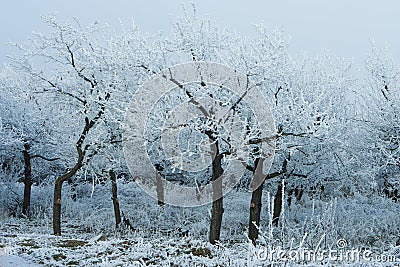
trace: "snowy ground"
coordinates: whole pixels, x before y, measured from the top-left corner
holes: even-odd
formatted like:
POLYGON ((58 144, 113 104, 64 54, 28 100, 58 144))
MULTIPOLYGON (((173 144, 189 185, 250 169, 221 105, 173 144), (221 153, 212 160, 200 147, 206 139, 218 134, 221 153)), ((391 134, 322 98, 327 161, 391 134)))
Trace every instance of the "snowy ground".
MULTIPOLYGON (((109 187, 98 186, 91 196, 75 201, 68 198, 68 191, 65 195, 62 230, 64 235, 57 237, 52 235, 50 215, 51 199, 51 189, 34 188, 33 205, 41 205, 30 220, 4 216, 0 221, 0 266, 36 266, 28 263, 34 263, 43 266, 268 266, 268 260, 260 260, 257 256, 260 249, 269 245, 286 248, 298 248, 301 243, 308 248, 314 248, 318 244, 324 248, 334 248, 338 239, 345 239, 349 247, 371 249, 376 255, 396 255, 400 258, 400 246, 395 247, 400 234, 400 205, 383 199, 372 200, 364 198, 337 200, 318 200, 306 199, 290 208, 286 206, 283 221, 283 228, 270 228, 268 218, 268 200, 265 194, 262 227, 263 232, 259 248, 254 248, 246 239, 249 193, 233 191, 224 200, 225 209, 221 241, 219 245, 213 246, 206 242, 209 222, 209 206, 189 209, 176 208, 167 206, 163 208, 158 207, 153 200, 145 196, 140 190, 130 184, 120 186, 121 209, 135 227, 135 231, 124 229, 114 230, 112 204, 110 198, 104 198, 109 187)), ((345 262, 325 259, 317 264, 344 266, 345 262)), ((400 262, 387 263, 371 262, 369 266, 399 266, 400 262)), ((300 265, 301 262, 290 262, 287 266, 300 265)), ((302 262, 310 266, 316 266, 311 262, 302 262)), ((357 263, 348 263, 352 266, 362 266, 357 263)))
MULTIPOLYGON (((52 235, 41 233, 44 229, 33 225, 28 221, 18 221, 11 220, 3 224, 0 237, 3 254, 2 260, 10 260, 9 256, 5 257, 3 255, 17 255, 28 261, 47 266, 129 266, 137 264, 139 266, 195 266, 215 266, 223 263, 232 266, 246 266, 248 251, 248 243, 230 244, 225 244, 221 246, 211 246, 207 242, 201 241, 185 236, 179 236, 179 233, 168 233, 163 236, 153 234, 147 237, 142 233, 125 233, 100 234, 84 233, 78 222, 67 226, 71 229, 61 237, 56 237, 52 235), (32 226, 34 230, 29 231, 32 226)), ((26 266, 20 264, 12 266, 26 266)))

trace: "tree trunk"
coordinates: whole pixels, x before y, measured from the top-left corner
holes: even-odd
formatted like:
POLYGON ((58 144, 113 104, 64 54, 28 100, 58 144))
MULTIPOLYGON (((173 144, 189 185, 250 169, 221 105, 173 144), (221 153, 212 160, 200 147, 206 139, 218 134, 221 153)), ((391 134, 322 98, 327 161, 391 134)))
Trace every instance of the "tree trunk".
POLYGON ((161 174, 164 168, 163 167, 161 164, 156 164, 155 166, 157 171, 156 176, 156 187, 158 204, 159 206, 163 206, 165 204, 164 201, 164 188, 162 179, 161 174))
POLYGON ((58 178, 55 183, 54 192, 53 212, 53 231, 54 235, 59 236, 61 235, 61 203, 62 195, 61 197, 62 189, 62 185, 63 181, 58 181, 58 178))
POLYGON ((219 177, 223 174, 222 163, 222 159, 223 155, 219 154, 218 142, 216 141, 212 146, 212 150, 215 156, 212 163, 212 178, 213 198, 211 218, 210 227, 210 231, 209 240, 211 244, 215 244, 220 238, 220 234, 223 212, 224 212, 223 207, 223 199, 222 194, 223 196, 222 185, 222 178, 219 177))
POLYGON ((255 167, 253 181, 251 182, 261 183, 257 188, 257 189, 252 192, 252 196, 251 200, 249 218, 249 238, 255 246, 256 245, 256 241, 258 237, 258 232, 259 234, 258 228, 260 224, 260 220, 262 204, 262 196, 264 180, 267 178, 263 173, 263 166, 264 158, 257 158, 255 161, 255 167))
POLYGON ((110 169, 109 173, 111 181, 112 187, 112 198, 114 210, 116 226, 116 228, 118 228, 120 223, 121 223, 121 215, 120 210, 118 197, 117 193, 117 189, 116 176, 114 171, 110 169))
POLYGON ((78 161, 74 167, 74 168, 69 171, 63 175, 57 178, 55 182, 54 192, 53 207, 53 231, 54 235, 60 236, 61 234, 61 219, 62 187, 63 183, 68 180, 82 167, 82 163, 84 158, 84 154, 80 148, 78 148, 78 161))
POLYGON ((24 170, 24 193, 23 202, 22 213, 27 216, 29 215, 29 214, 31 195, 32 177, 31 164, 30 145, 27 143, 24 144, 24 149, 23 153, 25 169, 24 170))
POLYGON ((159 206, 163 206, 164 204, 164 189, 162 179, 160 176, 162 175, 158 173, 157 172, 156 181, 156 186, 157 194, 158 204, 159 206))
POLYGON ((282 183, 280 183, 278 187, 277 191, 275 195, 274 202, 273 220, 273 224, 276 226, 278 226, 280 214, 281 214, 282 206, 282 183))
POLYGON ((256 245, 256 241, 259 233, 258 228, 260 224, 260 220, 262 204, 262 200, 263 184, 261 184, 256 190, 252 192, 252 195, 250 207, 249 229, 249 238, 252 242, 255 246, 256 245))

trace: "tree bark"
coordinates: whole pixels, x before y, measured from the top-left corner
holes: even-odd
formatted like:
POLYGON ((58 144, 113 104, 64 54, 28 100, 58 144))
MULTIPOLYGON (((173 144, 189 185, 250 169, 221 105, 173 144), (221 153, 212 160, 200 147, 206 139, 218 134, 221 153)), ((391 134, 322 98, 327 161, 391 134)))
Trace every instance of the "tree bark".
POLYGON ((27 143, 24 144, 24 149, 23 153, 25 169, 24 167, 24 193, 23 202, 22 213, 27 216, 29 216, 30 203, 31 197, 32 176, 31 164, 30 145, 27 143))
POLYGON ((111 181, 112 187, 112 198, 114 210, 115 218, 116 228, 118 228, 121 222, 121 215, 120 210, 118 197, 117 190, 116 176, 114 171, 110 169, 109 173, 111 181))
POLYGON ((84 156, 83 152, 81 151, 79 155, 78 161, 74 168, 65 174, 57 178, 55 182, 54 192, 53 207, 53 231, 54 235, 59 236, 61 235, 61 218, 62 190, 62 186, 64 182, 68 180, 82 167, 82 163, 84 156))
POLYGON ((282 183, 280 183, 278 187, 277 191, 275 195, 274 202, 273 221, 274 226, 278 226, 280 216, 282 208, 282 183))
POLYGON ((262 205, 262 195, 264 182, 266 177, 263 173, 263 168, 264 158, 257 158, 255 161, 255 169, 253 169, 254 173, 253 181, 256 183, 261 183, 256 190, 253 191, 251 200, 249 216, 249 238, 255 246, 256 242, 259 233, 258 228, 260 224, 261 211, 262 205))
POLYGON ((159 206, 163 206, 165 204, 164 201, 164 189, 161 173, 163 170, 163 168, 161 164, 156 164, 155 166, 157 171, 156 176, 156 187, 158 204, 159 206))
POLYGON ((62 191, 62 182, 57 181, 55 182, 54 193, 53 212, 53 233, 58 236, 61 235, 61 203, 62 195, 61 197, 62 191))
POLYGON ((222 163, 223 155, 219 153, 218 142, 219 141, 215 141, 215 144, 212 145, 212 150, 215 156, 212 162, 212 180, 213 198, 211 218, 210 227, 210 231, 209 240, 211 244, 215 244, 220 238, 220 234, 222 221, 223 211, 224 213, 223 204, 222 177, 219 177, 223 174, 222 163))
POLYGON ((260 220, 262 204, 262 200, 263 184, 261 184, 256 190, 252 192, 252 195, 250 207, 249 229, 249 238, 252 242, 255 246, 256 245, 256 241, 259 233, 258 228, 260 224, 260 220))
POLYGON ((158 204, 159 206, 163 206, 164 204, 164 189, 162 180, 159 173, 157 173, 156 180, 156 186, 157 194, 158 204))

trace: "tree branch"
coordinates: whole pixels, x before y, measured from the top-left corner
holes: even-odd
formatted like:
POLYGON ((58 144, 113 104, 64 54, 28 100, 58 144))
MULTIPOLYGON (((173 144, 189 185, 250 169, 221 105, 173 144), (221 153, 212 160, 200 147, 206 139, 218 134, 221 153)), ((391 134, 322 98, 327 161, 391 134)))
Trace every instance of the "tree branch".
POLYGON ((60 159, 62 158, 47 158, 43 156, 39 155, 35 155, 31 156, 32 160, 34 158, 40 158, 47 161, 55 161, 60 159))

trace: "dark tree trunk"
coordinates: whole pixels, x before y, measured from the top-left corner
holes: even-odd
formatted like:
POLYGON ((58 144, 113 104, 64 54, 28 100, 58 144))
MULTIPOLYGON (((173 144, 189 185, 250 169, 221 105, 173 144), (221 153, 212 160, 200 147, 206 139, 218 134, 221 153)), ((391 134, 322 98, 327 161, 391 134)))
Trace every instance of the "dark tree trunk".
MULTIPOLYGON (((281 171, 270 173, 267 175, 263 175, 263 165, 265 158, 260 158, 256 159, 255 164, 255 169, 247 166, 249 170, 253 172, 254 176, 252 183, 251 188, 255 188, 259 183, 259 186, 253 191, 252 196, 250 207, 249 230, 249 238, 255 246, 256 242, 259 233, 258 228, 260 224, 261 211, 262 205, 262 197, 263 187, 265 180, 271 179, 277 177, 286 173, 288 159, 284 160, 281 171)), ((278 225, 279 217, 281 212, 282 204, 282 184, 280 184, 276 193, 274 201, 273 223, 276 227, 278 225)))
POLYGON ((54 192, 53 212, 53 233, 58 236, 61 235, 61 213, 62 185, 63 182, 56 181, 55 183, 54 192))
POLYGON ((273 220, 273 224, 276 226, 278 226, 280 216, 282 208, 282 184, 279 184, 276 194, 275 193, 274 203, 273 220))
POLYGON ((121 223, 121 216, 119 204, 117 189, 116 175, 114 171, 110 169, 109 173, 111 181, 112 187, 112 198, 114 210, 116 226, 116 228, 118 228, 120 223, 121 223))
POLYGON ((82 167, 82 163, 84 156, 83 152, 79 150, 77 151, 80 151, 79 155, 78 162, 74 167, 74 168, 69 171, 65 174, 57 178, 55 182, 54 192, 53 207, 53 231, 54 235, 60 236, 61 234, 61 218, 62 190, 62 186, 64 182, 68 180, 82 167))
POLYGON ((260 224, 261 211, 262 205, 262 196, 264 180, 267 178, 263 173, 263 166, 264 158, 257 158, 255 161, 255 167, 253 179, 252 183, 253 182, 257 184, 261 183, 252 193, 250 208, 249 225, 249 238, 255 246, 256 242, 259 233, 258 228, 260 224))
POLYGON ((215 154, 212 164, 212 180, 213 198, 211 218, 210 227, 210 231, 209 240, 211 244, 215 244, 220 238, 220 234, 222 221, 223 211, 224 213, 223 206, 223 202, 222 181, 222 177, 220 177, 223 173, 222 164, 222 160, 223 156, 219 152, 218 144, 217 140, 213 146, 212 144, 212 150, 215 154))
POLYGON ((161 164, 156 164, 155 166, 157 171, 156 176, 156 187, 158 204, 159 206, 163 206, 165 204, 164 201, 164 188, 162 179, 161 174, 164 168, 163 167, 161 164))
POLYGON ((62 187, 63 183, 68 180, 82 167, 82 163, 84 158, 84 153, 78 147, 78 155, 79 155, 77 164, 74 166, 75 167, 63 175, 57 178, 55 182, 54 192, 53 207, 53 233, 58 236, 61 235, 61 219, 62 187))
POLYGON ((260 224, 260 220, 262 204, 262 198, 263 184, 261 184, 256 190, 252 192, 252 197, 250 207, 249 229, 249 238, 255 246, 259 233, 258 228, 260 224))
POLYGON ((157 173, 156 180, 156 186, 157 194, 158 204, 159 206, 163 206, 164 204, 164 191, 163 182, 161 177, 159 173, 157 173))
POLYGON ((29 214, 31 195, 32 178, 31 163, 30 146, 27 142, 24 145, 23 158, 24 156, 24 166, 25 164, 24 171, 24 193, 23 202, 22 213, 27 216, 29 215, 29 214))

